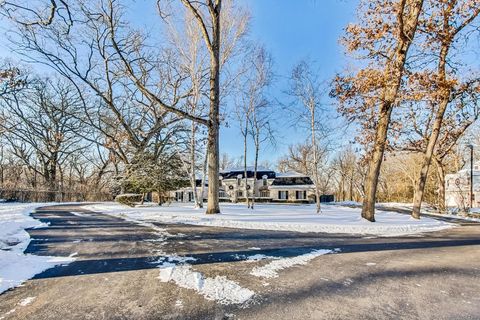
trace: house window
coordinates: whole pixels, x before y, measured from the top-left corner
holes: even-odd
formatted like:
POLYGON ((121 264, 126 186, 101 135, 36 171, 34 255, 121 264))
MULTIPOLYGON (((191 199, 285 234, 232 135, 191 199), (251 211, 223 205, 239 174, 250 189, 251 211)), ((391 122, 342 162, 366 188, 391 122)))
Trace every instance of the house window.
POLYGON ((188 200, 190 203, 193 199, 193 192, 189 192, 188 195, 188 200))
POLYGON ((262 190, 260 193, 260 197, 262 197, 266 198, 270 197, 270 192, 267 190, 262 190))
POLYGON ((183 192, 176 192, 176 201, 183 202, 183 192))
POLYGON ((237 191, 237 197, 243 197, 243 192, 241 191, 237 191))
POLYGON ((287 200, 288 198, 288 191, 278 191, 278 198, 281 200, 287 200))
POLYGON ((296 199, 299 200, 305 200, 306 198, 306 191, 296 191, 296 199))
POLYGON ((263 177, 262 175, 262 180, 263 186, 267 186, 268 185, 268 181, 267 178, 268 178, 265 174, 263 177))
POLYGON ((221 190, 220 192, 219 190, 219 197, 222 198, 227 198, 228 197, 225 191, 221 190))

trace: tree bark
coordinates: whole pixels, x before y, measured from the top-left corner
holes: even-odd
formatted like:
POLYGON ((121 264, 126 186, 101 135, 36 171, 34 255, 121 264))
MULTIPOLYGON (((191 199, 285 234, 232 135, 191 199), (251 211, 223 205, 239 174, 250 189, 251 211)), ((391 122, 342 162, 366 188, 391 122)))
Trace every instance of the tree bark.
POLYGON ((362 209, 362 217, 368 221, 375 222, 375 210, 376 194, 380 172, 380 170, 383 159, 385 147, 392 108, 389 105, 388 109, 383 109, 380 114, 374 142, 374 148, 370 162, 369 170, 366 178, 365 187, 365 196, 362 209))
POLYGON ((208 176, 209 180, 208 191, 208 200, 206 214, 215 214, 220 213, 219 200, 219 131, 220 119, 219 120, 220 91, 220 22, 221 0, 216 0, 216 5, 212 5, 209 10, 212 17, 212 35, 210 61, 211 66, 210 71, 210 103, 209 122, 208 139, 207 143, 208 147, 208 176))
POLYGON ((198 200, 198 196, 196 182, 196 135, 197 125, 196 123, 192 121, 191 127, 190 150, 190 182, 193 194, 194 207, 196 208, 200 208, 201 207, 198 200))
POLYGON ((445 187, 445 172, 443 164, 440 160, 433 156, 433 160, 436 166, 437 172, 437 183, 439 188, 438 191, 438 205, 439 211, 443 213, 446 210, 445 197, 446 192, 445 187))
MULTIPOLYGON (((429 169, 434 150, 440 131, 443 119, 444 114, 448 104, 448 97, 444 97, 446 98, 441 103, 436 115, 434 124, 428 142, 427 147, 423 155, 422 160, 422 167, 420 172, 420 176, 415 187, 413 206, 412 217, 416 219, 420 219, 421 206, 422 202, 429 169)), ((449 97, 450 90, 448 94, 449 97)))
POLYGON ((247 148, 248 124, 248 119, 249 118, 245 119, 245 124, 244 131, 242 133, 244 141, 243 140, 244 146, 244 152, 243 156, 244 164, 244 181, 245 187, 244 185, 245 196, 247 208, 250 208, 250 206, 248 194, 248 185, 247 164, 247 148))
MULTIPOLYGON (((260 145, 258 128, 257 127, 257 132, 255 136, 255 150, 254 169, 254 180, 252 194, 251 209, 254 209, 255 200, 256 196, 256 186, 257 178, 258 162, 260 145)), ((263 182, 263 177, 262 180, 263 182)))
MULTIPOLYGON (((438 66, 438 73, 440 84, 441 101, 435 115, 435 118, 431 134, 428 140, 427 147, 423 155, 422 166, 419 179, 415 189, 413 206, 412 217, 416 219, 420 219, 421 205, 423 199, 426 182, 432 157, 440 132, 445 112, 450 101, 450 96, 452 88, 449 85, 445 86, 446 74, 446 62, 452 38, 448 37, 444 37, 440 50, 438 66)), ((447 22, 444 28, 447 35, 450 27, 448 24, 448 17, 447 22)), ((451 13, 448 11, 447 18, 451 13)))
POLYGON ((201 189, 200 188, 199 207, 202 208, 203 208, 204 195, 206 179, 207 174, 208 160, 208 153, 206 153, 205 156, 202 170, 201 189))
POLYGON ((375 209, 376 195, 378 180, 383 159, 392 110, 396 100, 404 71, 405 63, 408 51, 415 35, 418 23, 418 18, 423 5, 423 0, 406 0, 401 3, 401 7, 398 14, 399 33, 396 48, 391 62, 387 62, 384 75, 385 85, 382 96, 382 101, 379 112, 379 116, 375 134, 374 145, 365 184, 365 196, 362 209, 362 217, 367 220, 373 222, 375 221, 375 209))
POLYGON ((315 118, 315 106, 311 106, 310 108, 311 116, 311 128, 313 156, 313 170, 315 182, 316 207, 316 212, 317 214, 321 212, 320 196, 320 192, 318 168, 318 150, 316 145, 316 141, 315 118))

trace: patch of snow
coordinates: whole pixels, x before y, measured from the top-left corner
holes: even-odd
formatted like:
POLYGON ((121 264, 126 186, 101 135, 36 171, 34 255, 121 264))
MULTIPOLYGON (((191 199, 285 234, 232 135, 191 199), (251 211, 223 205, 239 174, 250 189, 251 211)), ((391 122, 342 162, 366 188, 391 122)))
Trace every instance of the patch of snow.
POLYGON ((18 305, 22 306, 26 306, 32 303, 36 298, 37 297, 28 297, 26 298, 21 300, 18 304, 18 305))
POLYGON ((223 276, 217 276, 214 278, 208 278, 199 272, 193 271, 191 265, 178 265, 167 262, 160 266, 160 272, 159 279, 163 282, 173 282, 182 288, 194 290, 205 297, 208 300, 213 300, 225 305, 230 304, 241 304, 253 297, 254 292, 246 288, 241 287, 238 283, 230 280, 223 276))
POLYGON ((41 203, 0 203, 0 250, 6 250, 4 249, 21 251, 25 250, 30 241, 29 234, 24 230, 28 228, 41 227, 46 227, 46 224, 34 219, 29 214, 37 208, 49 204, 41 203))
POLYGON ((72 212, 74 211, 70 212, 72 214, 79 217, 85 217, 89 215, 84 214, 86 213, 78 212, 72 212))
POLYGON ((362 204, 361 202, 351 201, 339 201, 341 202, 337 202, 331 203, 331 204, 343 206, 356 206, 354 207, 362 206, 362 204))
POLYGON ((182 264, 186 264, 186 263, 191 261, 192 262, 197 260, 196 258, 192 257, 182 256, 172 255, 168 255, 164 252, 162 250, 158 250, 157 249, 156 254, 161 255, 166 255, 163 257, 161 257, 157 260, 152 263, 160 264, 171 263, 177 264, 175 263, 182 264))
POLYGON ((343 285, 348 286, 350 286, 353 282, 353 280, 349 278, 347 278, 347 279, 343 281, 343 285))
POLYGON ((182 308, 183 308, 183 301, 181 300, 176 300, 175 307, 182 308))
POLYGON ((374 266, 377 264, 375 263, 369 262, 364 265, 368 266, 374 266))
POLYGON ((23 254, 22 252, 8 251, 0 250, 0 293, 21 284, 35 275, 55 266, 70 263, 76 259, 72 257, 61 257, 39 256, 28 254, 23 254))
POLYGON ((308 177, 308 175, 303 174, 293 171, 288 171, 290 172, 280 173, 276 173, 276 177, 279 178, 295 178, 308 177))
POLYGON ((248 209, 242 204, 221 204, 221 214, 207 215, 202 211, 194 210, 193 205, 177 203, 167 206, 162 206, 143 208, 130 208, 114 203, 102 203, 84 206, 87 209, 103 212, 115 216, 139 222, 145 222, 147 226, 155 226, 150 222, 175 223, 208 226, 251 229, 305 232, 342 233, 355 234, 365 234, 379 236, 393 236, 408 235, 446 229, 455 225, 423 216, 421 220, 411 219, 409 215, 394 212, 377 210, 375 224, 361 218, 360 207, 352 208, 336 205, 324 205, 321 214, 316 214, 314 205, 286 205, 257 204, 255 210, 248 209))
MULTIPOLYGON (((426 203, 422 203, 422 207, 421 214, 426 214, 432 216, 441 217, 452 218, 465 221, 469 221, 480 222, 480 218, 466 216, 462 215, 462 214, 458 208, 449 208, 446 213, 440 213, 434 208, 426 203)), ((391 202, 389 203, 378 203, 379 206, 387 208, 391 208, 409 210, 413 210, 413 203, 399 203, 391 202)), ((476 213, 480 208, 469 209, 471 213, 476 213)))
POLYGON ((0 320, 6 319, 5 318, 5 317, 15 312, 16 310, 16 308, 14 308, 4 314, 3 316, 0 316, 0 320))
POLYGON ((246 262, 255 262, 267 259, 281 259, 278 257, 269 256, 262 254, 256 254, 254 255, 248 256, 246 262))
POLYGON ((247 249, 251 250, 261 250, 261 248, 257 247, 251 247, 247 249))
POLYGON ((244 260, 248 257, 246 255, 240 254, 233 254, 231 255, 233 259, 238 260, 244 260))
POLYGON ((319 249, 305 254, 293 257, 287 258, 282 258, 271 262, 261 267, 255 267, 250 274, 257 277, 268 278, 274 278, 278 277, 278 271, 298 265, 305 265, 310 261, 322 255, 333 252, 331 250, 323 249, 319 249))

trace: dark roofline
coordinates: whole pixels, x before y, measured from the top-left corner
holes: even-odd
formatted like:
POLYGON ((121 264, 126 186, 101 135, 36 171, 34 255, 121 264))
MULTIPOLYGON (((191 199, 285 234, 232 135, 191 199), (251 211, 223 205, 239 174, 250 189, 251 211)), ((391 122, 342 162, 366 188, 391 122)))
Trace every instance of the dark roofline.
MULTIPOLYGON (((243 170, 233 170, 235 171, 231 171, 221 172, 220 175, 223 179, 237 179, 238 176, 241 175, 241 178, 244 179, 244 175, 245 171, 243 170)), ((269 179, 274 179, 276 176, 275 172, 271 170, 265 171, 259 171, 261 170, 257 171, 256 179, 261 179, 266 175, 268 180, 269 179)), ((253 178, 254 174, 254 170, 247 170, 247 178, 253 178)))

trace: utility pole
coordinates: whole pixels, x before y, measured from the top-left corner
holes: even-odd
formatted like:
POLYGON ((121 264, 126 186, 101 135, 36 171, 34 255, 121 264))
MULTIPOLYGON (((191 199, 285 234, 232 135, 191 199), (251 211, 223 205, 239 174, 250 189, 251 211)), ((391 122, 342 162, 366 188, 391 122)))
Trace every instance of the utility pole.
POLYGON ((466 147, 470 148, 470 209, 474 208, 473 207, 473 201, 474 197, 473 190, 473 144, 470 144, 466 147))

